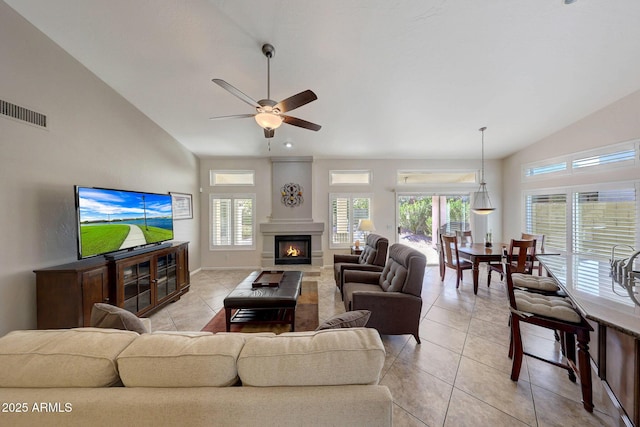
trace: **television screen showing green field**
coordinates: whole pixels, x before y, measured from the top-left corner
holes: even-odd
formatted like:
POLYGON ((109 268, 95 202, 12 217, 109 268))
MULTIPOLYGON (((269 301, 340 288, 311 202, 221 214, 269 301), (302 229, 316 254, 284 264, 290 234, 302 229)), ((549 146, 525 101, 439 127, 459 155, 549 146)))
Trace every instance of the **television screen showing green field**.
POLYGON ((153 244, 173 239, 172 199, 170 194, 143 193, 120 190, 78 187, 76 194, 79 228, 79 259, 153 244))

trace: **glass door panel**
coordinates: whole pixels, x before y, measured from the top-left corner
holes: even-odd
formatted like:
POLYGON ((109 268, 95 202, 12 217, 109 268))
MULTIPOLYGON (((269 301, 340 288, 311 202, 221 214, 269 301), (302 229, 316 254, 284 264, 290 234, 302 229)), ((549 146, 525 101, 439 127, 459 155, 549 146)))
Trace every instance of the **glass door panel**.
POLYGON ((427 256, 427 265, 437 265, 439 261, 437 251, 438 237, 440 233, 451 234, 458 230, 470 230, 470 194, 453 194, 447 195, 431 193, 415 193, 413 194, 397 194, 398 235, 398 241, 422 252, 427 256))

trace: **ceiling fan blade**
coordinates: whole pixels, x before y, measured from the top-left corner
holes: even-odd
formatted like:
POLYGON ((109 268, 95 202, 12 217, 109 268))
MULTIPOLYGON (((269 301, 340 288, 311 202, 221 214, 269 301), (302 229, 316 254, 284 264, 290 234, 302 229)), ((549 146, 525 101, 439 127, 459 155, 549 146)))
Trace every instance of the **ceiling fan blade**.
POLYGON ((310 90, 306 90, 281 101, 273 107, 278 109, 282 112, 291 111, 313 101, 317 99, 316 94, 310 90))
POLYGON ((264 134, 265 138, 273 138, 275 134, 275 130, 273 129, 262 129, 264 130, 264 134))
POLYGON ((284 122, 291 125, 303 128, 310 130, 317 131, 321 129, 320 125, 313 123, 297 118, 285 115, 282 115, 284 122))
POLYGON ((210 120, 216 120, 227 119, 246 118, 253 117, 256 115, 254 114, 241 114, 237 115, 232 115, 222 116, 212 117, 208 119, 210 120))
POLYGON ((225 81, 220 79, 212 79, 212 81, 238 98, 244 102, 256 108, 260 107, 257 101, 256 101, 236 88, 225 81))

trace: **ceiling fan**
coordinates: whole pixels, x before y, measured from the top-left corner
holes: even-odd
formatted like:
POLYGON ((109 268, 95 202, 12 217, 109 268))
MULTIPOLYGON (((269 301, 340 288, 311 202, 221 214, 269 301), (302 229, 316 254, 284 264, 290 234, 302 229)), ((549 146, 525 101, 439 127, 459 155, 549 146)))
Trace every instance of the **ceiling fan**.
POLYGON ((295 126, 315 131, 320 130, 321 126, 304 120, 283 114, 318 99, 314 92, 310 90, 306 90, 283 100, 279 102, 274 101, 270 99, 270 60, 275 54, 275 48, 270 44, 263 44, 262 51, 267 58, 267 99, 256 101, 225 81, 220 79, 212 79, 212 81, 244 102, 256 108, 256 113, 214 117, 210 118, 211 120, 254 117, 257 123, 263 128, 265 138, 273 138, 275 129, 279 127, 283 122, 295 126))

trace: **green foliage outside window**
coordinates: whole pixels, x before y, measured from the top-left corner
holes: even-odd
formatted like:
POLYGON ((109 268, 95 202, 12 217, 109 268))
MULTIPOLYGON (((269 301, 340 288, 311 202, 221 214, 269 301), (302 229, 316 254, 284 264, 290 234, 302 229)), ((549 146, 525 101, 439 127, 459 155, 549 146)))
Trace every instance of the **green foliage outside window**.
POLYGON ((414 234, 422 234, 429 235, 431 234, 432 212, 432 197, 413 197, 400 203, 400 227, 414 234))

